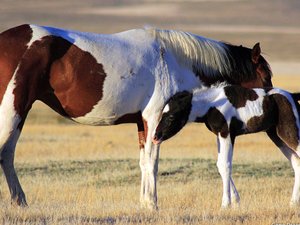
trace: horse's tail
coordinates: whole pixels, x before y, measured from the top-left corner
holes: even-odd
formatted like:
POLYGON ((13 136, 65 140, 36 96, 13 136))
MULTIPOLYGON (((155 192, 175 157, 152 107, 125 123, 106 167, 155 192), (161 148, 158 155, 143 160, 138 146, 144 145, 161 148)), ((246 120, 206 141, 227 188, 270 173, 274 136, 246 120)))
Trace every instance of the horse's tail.
POLYGON ((291 93, 292 99, 293 97, 294 103, 295 104, 299 117, 300 115, 300 105, 298 101, 300 100, 300 92, 296 93, 291 93))
POLYGON ((299 101, 300 99, 300 92, 296 93, 293 93, 291 94, 295 102, 299 101))

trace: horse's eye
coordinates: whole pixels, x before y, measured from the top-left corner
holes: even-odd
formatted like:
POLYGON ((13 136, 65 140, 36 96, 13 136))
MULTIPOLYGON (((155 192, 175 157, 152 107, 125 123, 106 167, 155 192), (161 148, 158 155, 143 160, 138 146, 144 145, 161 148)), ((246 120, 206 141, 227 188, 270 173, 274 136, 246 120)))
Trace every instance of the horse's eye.
POLYGON ((169 118, 170 120, 174 120, 174 115, 170 115, 169 118))

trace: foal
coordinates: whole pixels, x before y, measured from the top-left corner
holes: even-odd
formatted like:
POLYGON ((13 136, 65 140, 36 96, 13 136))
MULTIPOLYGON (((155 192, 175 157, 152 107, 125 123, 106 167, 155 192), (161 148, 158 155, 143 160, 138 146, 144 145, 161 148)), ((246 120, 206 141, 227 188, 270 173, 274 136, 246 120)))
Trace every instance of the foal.
POLYGON ((262 131, 266 131, 271 139, 276 144, 291 163, 295 174, 295 182, 291 202, 292 206, 300 203, 300 143, 299 103, 296 101, 300 99, 300 94, 292 94, 280 89, 275 88, 255 89, 249 89, 238 86, 220 86, 215 88, 205 89, 195 89, 192 93, 185 91, 175 94, 168 102, 164 108, 161 119, 156 129, 153 139, 154 144, 158 144, 174 135, 183 128, 187 122, 200 122, 205 123, 209 130, 217 135, 218 149, 218 157, 217 166, 223 182, 223 190, 222 207, 229 207, 231 204, 231 196, 233 199, 233 203, 239 203, 239 195, 231 177, 232 165, 233 147, 236 136, 249 133, 254 133, 262 131))

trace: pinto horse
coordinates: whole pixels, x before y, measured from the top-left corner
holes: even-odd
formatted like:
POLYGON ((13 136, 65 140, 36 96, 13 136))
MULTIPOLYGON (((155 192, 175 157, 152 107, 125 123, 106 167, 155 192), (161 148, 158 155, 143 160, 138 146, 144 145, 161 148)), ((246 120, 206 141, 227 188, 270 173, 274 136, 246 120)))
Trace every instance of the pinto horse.
POLYGON ((272 74, 268 63, 263 57, 258 43, 251 49, 245 47, 232 45, 180 31, 162 30, 152 28, 131 30, 110 35, 87 33, 34 25, 25 24, 5 31, 0 34, 0 126, 1 166, 5 174, 11 195, 12 201, 20 205, 26 205, 26 199, 13 166, 15 147, 28 113, 35 101, 40 100, 64 117, 79 123, 91 125, 112 125, 124 123, 137 123, 140 152, 140 166, 142 175, 140 200, 143 206, 150 208, 157 208, 156 176, 158 168, 159 146, 152 143, 151 137, 158 122, 163 107, 168 99, 178 91, 191 90, 196 87, 209 86, 217 82, 224 81, 234 84, 252 87, 272 86, 271 79, 272 74))
POLYGON ((292 94, 280 89, 274 88, 263 88, 249 89, 239 86, 231 86, 226 85, 225 87, 218 87, 206 89, 196 89, 191 93, 187 91, 179 92, 170 98, 163 110, 162 117, 156 129, 153 139, 154 143, 159 144, 163 141, 173 136, 184 127, 187 122, 192 122, 205 123, 208 129, 217 135, 218 151, 218 157, 217 166, 223 182, 223 190, 222 207, 227 208, 233 203, 238 205, 240 198, 231 176, 232 166, 233 149, 235 138, 239 135, 263 131, 267 131, 268 135, 275 144, 290 161, 295 173, 295 181, 291 201, 291 205, 300 205, 300 104, 297 102, 300 98, 300 93, 292 94))

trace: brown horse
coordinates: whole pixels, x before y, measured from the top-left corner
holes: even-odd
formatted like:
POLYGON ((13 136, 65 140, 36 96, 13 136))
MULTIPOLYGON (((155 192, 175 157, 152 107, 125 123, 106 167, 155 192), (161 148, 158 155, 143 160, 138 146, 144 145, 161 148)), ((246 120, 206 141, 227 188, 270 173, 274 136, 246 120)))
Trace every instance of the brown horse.
POLYGON ((221 81, 251 87, 272 86, 271 79, 271 71, 267 62, 261 55, 259 44, 255 45, 252 49, 240 46, 236 46, 194 35, 186 32, 151 29, 139 29, 108 35, 86 33, 33 25, 22 25, 0 33, 0 133, 1 165, 7 180, 12 200, 21 205, 26 205, 25 196, 18 179, 13 164, 15 147, 27 115, 33 103, 37 100, 42 101, 61 115, 79 123, 94 125, 111 125, 123 123, 137 123, 140 151, 140 165, 142 174, 141 201, 144 205, 150 208, 157 208, 156 180, 159 152, 159 146, 152 144, 151 137, 157 124, 163 107, 168 99, 178 91, 191 90, 196 87, 208 86, 221 81))

